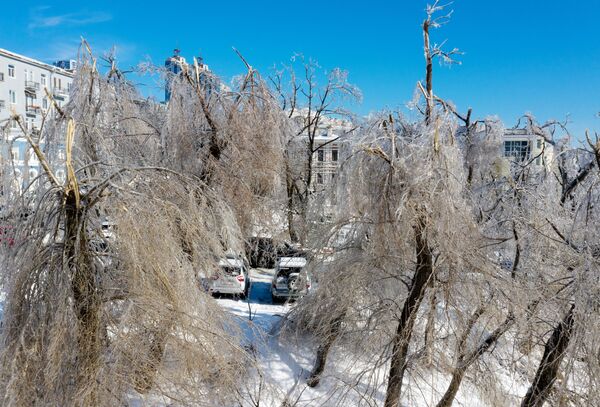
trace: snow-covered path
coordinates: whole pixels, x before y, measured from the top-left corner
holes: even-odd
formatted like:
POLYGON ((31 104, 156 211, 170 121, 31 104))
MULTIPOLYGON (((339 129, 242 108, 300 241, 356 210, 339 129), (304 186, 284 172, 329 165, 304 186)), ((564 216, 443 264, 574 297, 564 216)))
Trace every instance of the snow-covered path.
POLYGON ((273 304, 270 289, 274 270, 270 269, 250 269, 250 278, 251 284, 247 301, 243 300, 237 300, 229 296, 223 296, 216 301, 225 309, 242 320, 245 319, 244 325, 248 325, 248 328, 259 328, 265 334, 272 333, 289 309, 289 305, 285 304, 273 304))
MULTIPOLYGON (((385 394, 385 366, 376 369, 365 375, 369 362, 339 346, 333 348, 320 385, 316 388, 309 388, 306 383, 314 358, 315 347, 310 338, 290 335, 280 335, 280 329, 286 315, 294 304, 272 304, 270 289, 274 270, 268 269, 250 269, 251 286, 248 301, 237 300, 229 296, 218 298, 217 302, 234 317, 243 334, 243 345, 255 356, 258 369, 252 369, 256 374, 248 378, 244 387, 248 395, 247 400, 243 405, 254 406, 254 400, 260 399, 260 406, 370 406, 381 405, 385 394)), ((402 407, 413 406, 424 407, 434 405, 447 384, 448 376, 433 371, 431 377, 413 378, 407 381, 407 389, 412 388, 409 395, 404 395, 402 407)), ((457 405, 470 407, 489 405, 479 397, 477 390, 467 381, 462 387, 457 398, 457 405)))

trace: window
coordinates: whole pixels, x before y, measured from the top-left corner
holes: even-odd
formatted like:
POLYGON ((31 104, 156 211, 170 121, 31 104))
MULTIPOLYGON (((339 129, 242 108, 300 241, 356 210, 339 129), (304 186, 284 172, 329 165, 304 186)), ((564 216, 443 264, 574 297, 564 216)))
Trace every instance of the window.
POLYGON ((10 124, 12 129, 16 129, 18 128, 17 121, 15 120, 11 120, 10 124))
POLYGON ((46 74, 41 74, 40 79, 41 84, 42 86, 46 86, 47 85, 47 81, 46 74))
POLYGON ((13 90, 9 90, 9 102, 13 104, 16 104, 16 92, 13 90))
POLYGON ((14 65, 8 65, 8 76, 14 78, 15 76, 15 69, 14 65))
POLYGON ((512 140, 504 142, 504 156, 507 157, 512 158, 516 161, 524 161, 530 159, 530 145, 529 141, 525 140, 519 140, 515 141, 512 140))
POLYGON ((338 150, 336 149, 332 149, 331 152, 331 160, 335 162, 339 161, 338 160, 338 150))
POLYGON ((29 130, 33 130, 35 129, 34 120, 33 118, 26 118, 25 125, 26 123, 26 129, 29 130))
POLYGON ((44 97, 42 100, 42 108, 44 109, 48 109, 48 99, 44 97))
POLYGON ((317 175, 316 180, 317 180, 317 184, 323 184, 323 174, 319 173, 315 174, 317 175))
POLYGON ((19 159, 19 151, 17 149, 13 149, 12 152, 12 157, 13 161, 18 161, 19 159))
POLYGON ((0 81, 4 81, 4 73, 2 72, 0 72, 0 81))
POLYGON ((539 139, 537 141, 537 149, 541 149, 542 147, 542 141, 543 140, 539 139))
POLYGON ((324 160, 324 151, 322 150, 318 150, 318 156, 317 158, 319 162, 323 162, 324 160))

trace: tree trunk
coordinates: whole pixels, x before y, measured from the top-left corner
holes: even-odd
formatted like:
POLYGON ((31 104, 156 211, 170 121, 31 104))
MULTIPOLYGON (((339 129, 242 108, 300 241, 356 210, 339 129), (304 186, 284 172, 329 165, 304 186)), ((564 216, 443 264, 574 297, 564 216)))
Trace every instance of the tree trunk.
POLYGON ((454 370, 451 381, 445 393, 442 398, 438 403, 436 407, 450 407, 452 404, 458 391, 465 373, 466 371, 466 367, 462 367, 454 370))
POLYGON ((431 280, 433 269, 432 253, 427 241, 425 233, 425 223, 423 219, 419 219, 415 232, 417 263, 408 297, 405 301, 395 336, 393 340, 393 348, 386 395, 384 407, 393 407, 398 406, 399 402, 403 377, 406 366, 406 358, 410 341, 412 334, 415 318, 427 287, 431 280))
POLYGON ((332 320, 330 326, 329 333, 325 339, 325 342, 318 346, 315 364, 310 377, 307 381, 307 385, 310 387, 315 387, 319 384, 322 372, 324 371, 328 354, 331 347, 339 335, 341 330, 341 325, 344 315, 343 315, 332 320))
POLYGON ((82 395, 84 405, 96 405, 98 396, 94 390, 101 352, 102 344, 100 313, 101 301, 93 263, 90 257, 84 219, 85 215, 84 211, 78 204, 74 190, 67 194, 65 202, 65 254, 68 266, 72 273, 73 304, 77 318, 78 344, 77 355, 77 381, 78 393, 82 395))
POLYGON ((451 382, 442 398, 438 403, 436 407, 450 407, 452 404, 458 391, 467 369, 494 344, 498 341, 503 334, 514 324, 514 315, 510 313, 502 324, 495 329, 478 347, 469 353, 464 350, 467 339, 471 332, 473 326, 485 309, 479 308, 471 318, 467 325, 467 328, 461 337, 461 340, 458 347, 460 353, 458 359, 457 367, 453 370, 451 382))
POLYGON ((570 309, 561 322, 556 326, 546 344, 544 353, 534 379, 528 391, 521 404, 521 407, 542 407, 548 396, 557 377, 558 371, 571 338, 573 332, 574 318, 574 304, 570 309))
POLYGON ((286 168, 286 181, 287 203, 287 214, 288 230, 291 242, 294 243, 298 243, 299 237, 294 224, 295 199, 294 198, 294 182, 289 163, 289 159, 286 155, 286 160, 285 164, 286 168))
POLYGON ((433 112, 433 95, 432 86, 433 78, 432 74, 433 64, 432 62, 433 58, 431 52, 429 34, 430 20, 428 19, 423 22, 424 50, 426 62, 426 106, 425 121, 427 125, 431 124, 431 120, 433 112))
POLYGON ((433 354, 433 349, 435 321, 437 308, 437 288, 435 284, 435 278, 433 284, 433 288, 431 292, 429 304, 429 311, 427 315, 427 321, 425 329, 424 342, 424 357, 426 366, 431 366, 432 362, 433 354))

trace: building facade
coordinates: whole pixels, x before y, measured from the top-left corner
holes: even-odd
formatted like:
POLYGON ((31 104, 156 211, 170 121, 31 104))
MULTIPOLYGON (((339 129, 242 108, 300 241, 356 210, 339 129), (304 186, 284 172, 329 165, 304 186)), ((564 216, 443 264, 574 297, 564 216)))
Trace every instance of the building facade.
POLYGON ((553 149, 550 144, 546 143, 542 136, 534 134, 535 132, 527 128, 518 128, 514 129, 506 129, 504 133, 503 142, 503 156, 515 164, 529 164, 536 168, 540 169, 548 165, 552 158, 553 149))
MULTIPOLYGON (((25 139, 21 137, 22 131, 16 121, 11 119, 16 115, 20 116, 25 129, 34 133, 40 129, 43 117, 49 111, 52 102, 48 95, 61 107, 69 101, 69 94, 73 80, 73 70, 69 70, 35 60, 0 48, 0 123, 1 147, 0 156, 3 160, 12 159, 19 188, 29 183, 28 180, 33 179, 40 173, 39 163, 25 139)), ((73 67, 69 61, 69 67, 73 67)), ((66 64, 67 61, 60 61, 66 64)))

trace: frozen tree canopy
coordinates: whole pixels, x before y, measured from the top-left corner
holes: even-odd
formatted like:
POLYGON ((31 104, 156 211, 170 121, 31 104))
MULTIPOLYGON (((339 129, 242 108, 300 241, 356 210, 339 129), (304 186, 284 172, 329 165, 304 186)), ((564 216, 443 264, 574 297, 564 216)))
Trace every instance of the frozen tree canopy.
POLYGON ((14 161, 2 161, 1 253, 2 315, 0 355, 0 399, 5 406, 406 406, 600 406, 600 140, 588 133, 577 147, 564 122, 540 123, 529 113, 510 131, 523 131, 539 142, 536 148, 503 155, 507 128, 497 117, 475 118, 435 93, 432 63, 454 64, 462 52, 431 41, 435 30, 448 22, 451 15, 438 1, 428 7, 422 27, 425 75, 406 111, 384 110, 360 119, 348 107, 362 96, 342 69, 323 70, 316 62, 297 56, 265 78, 238 52, 244 72, 227 86, 209 70, 201 71, 196 60, 176 74, 159 71, 171 92, 168 105, 143 98, 110 56, 106 75, 84 40, 69 104, 60 107, 51 94, 41 130, 30 129, 17 113, 0 126, 6 144, 9 124, 16 124, 41 169, 36 178, 19 179, 14 161), (212 297, 211 285, 225 274, 250 288, 246 302, 212 297), (276 305, 274 291, 281 282, 300 284, 300 295, 276 305), (268 268, 250 267, 251 244, 274 264, 268 268), (334 169, 325 183, 313 169, 324 162, 327 153, 334 169), (224 261, 238 262, 239 272, 223 266, 224 261))

